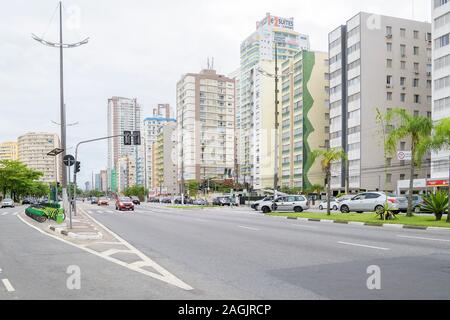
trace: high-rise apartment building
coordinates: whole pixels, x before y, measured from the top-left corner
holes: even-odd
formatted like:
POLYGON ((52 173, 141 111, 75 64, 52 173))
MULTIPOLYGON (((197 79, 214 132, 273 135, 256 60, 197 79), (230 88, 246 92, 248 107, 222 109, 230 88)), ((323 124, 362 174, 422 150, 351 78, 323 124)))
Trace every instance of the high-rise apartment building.
POLYGON ((18 160, 18 145, 16 141, 10 141, 6 142, 0 143, 0 161, 3 160, 18 160))
MULTIPOLYGON (((429 23, 364 13, 360 13, 329 34, 330 112, 330 147, 341 148, 348 154, 348 160, 333 164, 332 169, 332 189, 344 191, 347 187, 350 191, 385 189, 395 190, 397 181, 409 179, 409 165, 404 161, 398 161, 396 154, 386 161, 384 155, 383 130, 377 122, 377 108, 383 113, 392 108, 399 107, 405 109, 412 115, 431 116, 431 33, 431 27, 429 23), (385 165, 389 166, 389 171, 385 175, 385 165)), ((410 141, 406 139, 398 145, 399 150, 410 151, 410 141)), ((426 178, 428 170, 425 164, 416 177, 426 178)))
POLYGON ((144 174, 145 188, 150 189, 152 185, 153 171, 152 167, 153 162, 152 157, 153 153, 152 150, 153 144, 156 140, 160 130, 164 125, 174 123, 177 121, 173 118, 171 118, 170 106, 167 104, 160 104, 155 108, 153 110, 153 116, 145 119, 143 123, 143 141, 144 163, 144 174))
POLYGON ((168 123, 162 127, 161 127, 157 138, 153 145, 152 152, 153 150, 153 171, 152 188, 155 194, 174 195, 179 194, 179 187, 177 175, 178 175, 177 166, 177 144, 176 123, 168 123))
MULTIPOLYGON (((141 108, 136 99, 131 99, 120 97, 113 97, 108 100, 108 122, 107 124, 108 136, 123 135, 124 131, 141 131, 141 108)), ((136 184, 140 185, 144 185, 143 154, 143 148, 140 146, 126 146, 123 142, 123 137, 117 137, 112 139, 108 140, 108 170, 109 176, 108 183, 109 190, 116 192, 118 184, 118 167, 119 159, 128 156, 132 157, 135 161, 136 173, 136 184)))
MULTIPOLYGON (((450 1, 446 0, 432 0, 432 7, 433 29, 432 35, 433 57, 433 120, 438 121, 444 118, 450 118, 450 1)), ((433 153, 432 158, 432 165, 431 174, 433 179, 446 178, 449 174, 449 164, 450 150, 447 149, 437 153, 433 153)))
POLYGON ((240 100, 238 104, 239 108, 236 112, 239 117, 237 121, 240 143, 238 148, 239 178, 240 182, 247 184, 256 189, 273 188, 274 182, 275 153, 274 146, 275 136, 274 132, 275 124, 274 120, 275 106, 275 80, 267 74, 275 74, 274 56, 276 55, 280 63, 291 58, 302 49, 309 49, 309 37, 294 31, 294 20, 273 16, 267 13, 266 17, 256 25, 256 30, 246 39, 242 42, 240 50, 240 100), (277 52, 275 52, 275 43, 277 43, 277 52))
POLYGON ((28 133, 18 138, 18 160, 30 168, 43 173, 41 181, 47 183, 53 183, 57 181, 61 181, 61 177, 62 169, 60 156, 54 157, 46 155, 56 148, 60 148, 60 142, 59 138, 56 134, 48 133, 28 133))
POLYGON ((329 92, 328 53, 305 51, 301 51, 282 64, 281 69, 282 76, 281 89, 280 152, 279 176, 281 180, 281 187, 307 189, 315 185, 325 186, 325 175, 319 161, 315 161, 311 156, 313 151, 327 147, 329 140, 329 92))
POLYGON ((132 156, 128 155, 120 158, 118 162, 117 176, 118 190, 119 193, 123 193, 127 188, 137 185, 137 174, 136 159, 132 156))
POLYGON ((177 85, 177 126, 179 153, 177 166, 179 173, 178 178, 185 181, 192 180, 200 181, 208 178, 221 180, 232 178, 232 172, 234 167, 235 93, 235 84, 234 80, 219 74, 215 70, 207 69, 197 73, 191 73, 184 75, 177 85))
POLYGON ((107 183, 108 175, 107 170, 101 170, 100 172, 100 176, 101 184, 100 182, 101 187, 101 191, 103 192, 107 192, 108 190, 108 181, 107 183))

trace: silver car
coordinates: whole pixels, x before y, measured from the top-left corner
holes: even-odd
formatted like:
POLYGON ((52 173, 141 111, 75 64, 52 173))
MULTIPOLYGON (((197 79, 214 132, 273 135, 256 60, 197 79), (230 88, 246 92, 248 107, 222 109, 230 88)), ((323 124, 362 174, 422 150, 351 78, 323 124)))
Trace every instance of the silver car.
POLYGON ((273 211, 288 212, 294 212, 299 213, 309 209, 309 203, 306 197, 297 195, 289 195, 287 196, 283 196, 279 197, 274 201, 265 201, 260 204, 260 210, 265 214, 269 213, 273 211))
POLYGON ((343 201, 340 206, 340 211, 343 213, 358 212, 356 213, 372 212, 383 213, 386 205, 388 206, 388 210, 396 213, 400 212, 402 204, 400 203, 399 198, 391 195, 387 195, 382 192, 368 192, 359 194, 352 198, 348 200, 343 201))
POLYGON ((13 200, 9 198, 5 198, 1 203, 1 208, 10 207, 10 208, 14 208, 15 207, 14 202, 13 200))

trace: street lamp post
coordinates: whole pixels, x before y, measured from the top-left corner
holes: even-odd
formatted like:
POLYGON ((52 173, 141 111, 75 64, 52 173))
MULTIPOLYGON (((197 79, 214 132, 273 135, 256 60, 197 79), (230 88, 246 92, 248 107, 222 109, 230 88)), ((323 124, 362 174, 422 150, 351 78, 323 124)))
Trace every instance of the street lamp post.
MULTIPOLYGON (((66 110, 64 100, 64 68, 63 49, 68 48, 74 48, 88 43, 89 37, 79 42, 70 44, 63 44, 62 11, 62 3, 60 0, 59 5, 59 43, 51 42, 47 41, 42 38, 32 34, 32 38, 37 41, 44 45, 51 46, 49 47, 59 48, 60 54, 60 108, 61 130, 61 148, 63 151, 61 157, 62 160, 66 154, 66 110)), ((68 200, 67 193, 67 174, 65 170, 62 170, 62 192, 64 203, 65 210, 67 208, 67 204, 68 200)))

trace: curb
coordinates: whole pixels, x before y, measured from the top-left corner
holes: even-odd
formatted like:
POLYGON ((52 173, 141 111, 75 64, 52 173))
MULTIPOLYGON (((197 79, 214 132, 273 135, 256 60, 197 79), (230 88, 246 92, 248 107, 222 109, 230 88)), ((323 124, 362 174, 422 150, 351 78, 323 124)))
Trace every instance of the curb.
POLYGON ((95 232, 97 233, 92 232, 88 232, 78 233, 70 232, 66 230, 66 227, 61 227, 49 226, 48 229, 58 234, 69 237, 69 238, 81 240, 100 240, 103 238, 103 234, 100 232, 95 232))
POLYGON ((445 231, 450 232, 450 228, 431 227, 421 226, 410 225, 394 224, 372 223, 356 222, 350 221, 336 220, 318 219, 308 218, 290 217, 286 217, 286 219, 291 220, 298 220, 304 222, 317 222, 330 224, 332 223, 337 224, 348 225, 365 226, 381 228, 402 229, 416 230, 437 231, 445 231))

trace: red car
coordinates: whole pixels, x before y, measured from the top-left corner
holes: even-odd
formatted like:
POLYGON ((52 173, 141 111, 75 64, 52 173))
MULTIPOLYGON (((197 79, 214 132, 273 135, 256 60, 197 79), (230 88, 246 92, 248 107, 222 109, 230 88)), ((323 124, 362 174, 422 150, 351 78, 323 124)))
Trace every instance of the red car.
POLYGON ((109 204, 108 200, 105 198, 100 198, 97 203, 99 207, 100 206, 108 206, 109 204))
POLYGON ((131 198, 127 197, 121 197, 116 200, 116 210, 122 211, 123 210, 134 211, 134 204, 131 198))

